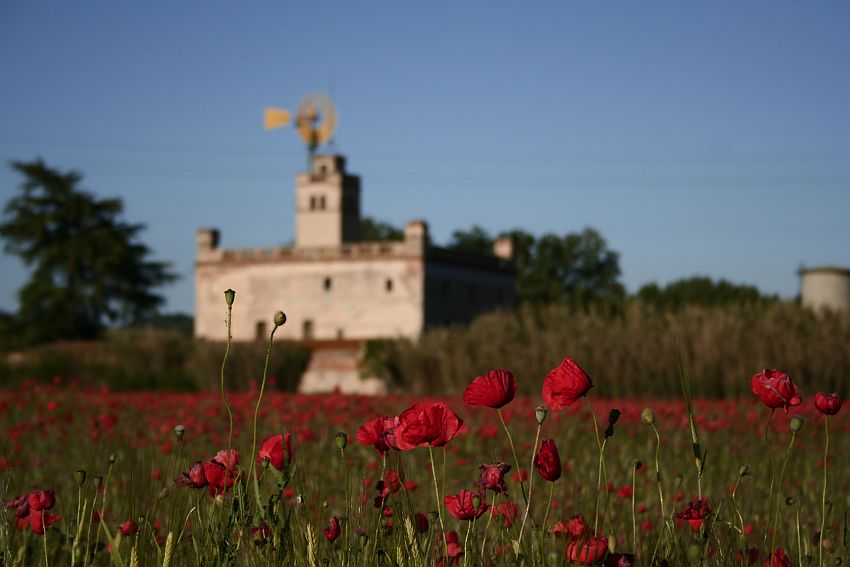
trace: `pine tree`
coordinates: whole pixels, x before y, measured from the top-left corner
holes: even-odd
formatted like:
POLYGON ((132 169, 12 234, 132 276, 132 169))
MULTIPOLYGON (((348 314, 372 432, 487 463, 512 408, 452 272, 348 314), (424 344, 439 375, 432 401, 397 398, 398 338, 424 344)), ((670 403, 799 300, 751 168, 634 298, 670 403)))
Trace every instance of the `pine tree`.
POLYGON ((119 198, 101 199, 79 187, 82 176, 76 171, 61 172, 48 167, 39 159, 32 162, 13 162, 10 166, 24 177, 20 192, 5 205, 0 235, 5 240, 4 251, 19 256, 32 271, 31 277, 19 292, 19 311, 13 319, 19 338, 25 345, 59 339, 87 339, 99 337, 107 326, 132 324, 155 312, 165 299, 151 290, 177 278, 167 263, 148 260, 150 249, 137 239, 144 225, 126 223, 120 219, 124 205, 119 198))

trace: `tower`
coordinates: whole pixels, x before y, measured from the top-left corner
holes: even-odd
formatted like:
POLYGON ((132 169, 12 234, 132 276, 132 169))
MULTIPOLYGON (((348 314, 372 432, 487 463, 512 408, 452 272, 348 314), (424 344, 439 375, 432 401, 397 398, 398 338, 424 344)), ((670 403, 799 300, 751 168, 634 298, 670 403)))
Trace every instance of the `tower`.
POLYGON ((295 246, 300 247, 327 247, 338 246, 343 243, 355 242, 360 239, 360 177, 346 173, 344 156, 337 155, 311 155, 311 171, 299 173, 296 179, 296 233, 295 246))

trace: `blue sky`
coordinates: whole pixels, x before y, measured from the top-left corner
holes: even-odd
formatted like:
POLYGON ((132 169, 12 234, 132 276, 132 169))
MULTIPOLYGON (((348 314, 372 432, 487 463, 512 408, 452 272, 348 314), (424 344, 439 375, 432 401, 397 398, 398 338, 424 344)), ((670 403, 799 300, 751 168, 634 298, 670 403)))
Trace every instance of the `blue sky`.
MULTIPOLYGON (((306 93, 321 90, 335 97, 340 117, 335 146, 363 179, 365 213, 398 224, 420 217, 428 220, 436 241, 446 241, 454 229, 479 224, 493 232, 519 227, 538 234, 597 228, 619 254, 627 288, 699 274, 745 283, 788 297, 798 293, 798 265, 850 265, 850 2, 825 0, 813 3, 783 1, 643 2, 312 2, 297 6, 280 2, 6 2, 0 6, 0 199, 7 202, 21 181, 4 164, 42 156, 50 166, 84 172, 84 186, 99 195, 124 198, 126 219, 148 225, 143 237, 158 258, 172 262, 183 280, 165 289, 168 311, 193 311, 194 234, 198 227, 219 226, 225 247, 277 245, 291 240, 294 229, 294 175, 305 165, 306 151, 292 129, 265 132, 260 125, 267 104, 293 109, 306 93)), ((16 257, 0 256, 0 309, 15 309, 17 289, 28 275, 16 257)))

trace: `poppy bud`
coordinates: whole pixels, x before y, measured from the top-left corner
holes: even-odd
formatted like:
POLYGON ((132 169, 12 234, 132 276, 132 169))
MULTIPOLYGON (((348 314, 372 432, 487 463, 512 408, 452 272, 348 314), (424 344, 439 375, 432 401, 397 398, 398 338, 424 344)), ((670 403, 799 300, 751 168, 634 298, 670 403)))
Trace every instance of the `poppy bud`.
POLYGON ((93 480, 94 486, 96 490, 99 489, 103 482, 103 477, 101 476, 95 476, 93 480))
POLYGON ((535 412, 535 417, 538 424, 541 425, 543 424, 547 416, 547 409, 542 405, 536 407, 535 412))
POLYGON ((792 432, 796 434, 802 429, 804 423, 804 419, 801 415, 796 415, 791 418, 790 424, 790 428, 792 432))
POLYGON ((231 289, 229 289, 224 292, 226 302, 228 306, 232 306, 234 302, 235 298, 235 291, 231 289))
POLYGON ((261 461, 263 468, 266 469, 269 467, 270 463, 270 459, 268 456, 264 456, 261 461))
POLYGON ((118 457, 114 454, 110 454, 108 458, 110 466, 116 462, 117 458, 118 457))
POLYGON ((86 477, 86 471, 82 469, 80 469, 74 472, 74 478, 76 482, 79 486, 81 486, 85 483, 86 477))
POLYGON ((638 459, 637 459, 633 461, 633 466, 635 470, 640 470, 642 466, 642 461, 638 459))
POLYGON ((609 534, 608 537, 608 549, 609 553, 616 553, 616 536, 613 534, 609 534))
MULTIPOLYGON (((615 425, 621 415, 620 409, 613 408, 609 413, 608 422, 610 427, 611 426, 615 425)), ((609 537, 609 544, 611 540, 609 537)))
POLYGON ((749 469, 748 465, 745 464, 740 467, 739 472, 739 476, 743 477, 749 475, 748 471, 749 469))
POLYGON ((338 447, 343 452, 347 445, 347 434, 343 432, 338 432, 335 436, 335 440, 338 447))
POLYGON ((273 320, 276 327, 284 325, 287 319, 285 313, 282 311, 275 312, 273 320))
POLYGON ((178 440, 182 440, 183 437, 186 429, 184 425, 180 424, 179 424, 174 427, 174 432, 178 440))
POLYGON ((654 410, 650 408, 645 408, 641 413, 641 419, 644 424, 649 425, 653 425, 656 420, 656 416, 654 410))
POLYGON ((794 498, 792 496, 788 496, 785 500, 785 504, 788 506, 793 506, 795 502, 794 498))

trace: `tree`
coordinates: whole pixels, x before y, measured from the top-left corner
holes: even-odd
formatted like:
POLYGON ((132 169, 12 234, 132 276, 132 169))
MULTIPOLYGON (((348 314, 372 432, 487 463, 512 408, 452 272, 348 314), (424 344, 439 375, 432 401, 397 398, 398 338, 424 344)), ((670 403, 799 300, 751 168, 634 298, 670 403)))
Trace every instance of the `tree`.
MULTIPOLYGON (((517 270, 517 297, 520 302, 533 303, 584 302, 606 299, 621 299, 626 292, 620 281, 619 254, 609 249, 604 238, 595 229, 587 228, 579 233, 568 233, 562 236, 547 232, 538 239, 528 232, 518 229, 501 233, 498 237, 511 237, 513 244, 513 255, 517 270)), ((474 226, 469 231, 457 230, 453 234, 447 248, 474 254, 492 255, 492 236, 480 226, 474 226)))
POLYGON ((400 241, 404 240, 404 234, 403 230, 389 223, 377 220, 370 217, 366 216, 362 217, 360 226, 361 232, 361 240, 378 242, 385 241, 400 241))
POLYGON ((451 239, 447 245, 447 248, 465 253, 481 255, 493 255, 493 239, 489 233, 483 228, 475 224, 470 230, 455 230, 452 234, 451 239))
POLYGON ((167 263, 148 260, 150 249, 137 240, 144 225, 126 223, 119 219, 124 205, 119 198, 100 199, 78 187, 82 177, 77 171, 61 172, 48 168, 41 159, 32 162, 13 162, 10 166, 24 177, 20 193, 5 205, 0 237, 5 239, 4 251, 19 256, 32 271, 30 279, 19 292, 19 310, 14 319, 22 342, 29 344, 64 338, 97 338, 109 324, 131 324, 153 313, 165 300, 151 290, 177 278, 167 263))
POLYGON ((636 294, 639 299, 660 309, 669 309, 676 310, 686 305, 712 306, 734 304, 745 304, 774 301, 778 299, 774 296, 763 295, 756 287, 752 286, 735 284, 722 279, 715 282, 710 277, 696 276, 673 281, 662 288, 655 282, 643 285, 636 294))

